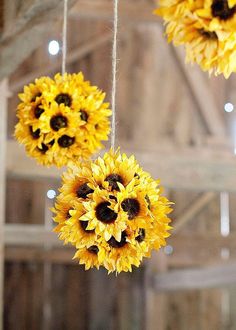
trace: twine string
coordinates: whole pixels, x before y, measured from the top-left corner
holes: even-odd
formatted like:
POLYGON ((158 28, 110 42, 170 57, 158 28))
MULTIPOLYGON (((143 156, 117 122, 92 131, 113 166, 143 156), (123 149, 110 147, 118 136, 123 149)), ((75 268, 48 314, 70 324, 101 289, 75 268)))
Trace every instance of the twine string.
POLYGON ((64 0, 64 6, 63 23, 62 40, 62 75, 64 75, 66 71, 66 65, 67 47, 67 29, 68 11, 68 0, 64 0))
POLYGON ((118 1, 120 0, 114 0, 114 9, 113 34, 112 58, 112 84, 111 99, 112 115, 111 136, 111 147, 114 151, 115 146, 116 128, 116 95, 117 75, 117 43, 118 23, 118 1))

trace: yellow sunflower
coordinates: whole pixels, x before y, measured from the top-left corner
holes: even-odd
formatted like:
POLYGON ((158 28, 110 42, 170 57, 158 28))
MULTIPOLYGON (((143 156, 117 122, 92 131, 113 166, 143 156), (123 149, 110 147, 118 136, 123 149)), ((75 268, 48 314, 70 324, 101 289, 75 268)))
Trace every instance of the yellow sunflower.
POLYGON ((169 42, 173 42, 174 46, 185 45, 186 57, 186 62, 197 63, 205 71, 213 72, 217 75, 222 73, 227 79, 232 72, 236 72, 236 8, 235 1, 228 2, 225 0, 209 0, 205 1, 201 0, 196 1, 184 0, 186 1, 175 0, 171 1, 167 0, 161 0, 160 7, 154 12, 158 15, 162 16, 166 25, 166 33, 169 42))
POLYGON ((15 129, 15 136, 20 143, 24 144, 28 155, 34 157, 40 163, 44 165, 55 165, 59 167, 67 165, 68 161, 79 158, 88 158, 95 152, 103 147, 102 142, 108 139, 108 135, 110 131, 110 126, 108 118, 111 114, 108 103, 104 103, 105 94, 100 91, 96 86, 91 86, 90 83, 84 80, 82 73, 77 74, 66 74, 62 76, 58 74, 52 79, 45 77, 35 80, 35 83, 24 87, 24 93, 19 95, 22 102, 19 104, 17 115, 19 119, 15 129))
POLYGON ((196 14, 199 18, 205 29, 213 32, 217 31, 226 32, 234 32, 236 28, 236 1, 220 0, 206 0, 201 2, 202 3, 200 8, 196 10, 196 14))
POLYGON ((71 162, 63 176, 63 182, 54 210, 55 216, 54 220, 58 223, 55 231, 59 233, 59 237, 67 243, 71 243, 77 250, 75 257, 85 264, 86 268, 102 266, 110 272, 132 271, 132 266, 139 266, 143 258, 150 255, 151 249, 157 249, 164 245, 170 228, 168 215, 171 211, 170 203, 167 198, 161 196, 161 188, 158 181, 152 179, 149 173, 143 171, 133 156, 129 157, 125 154, 121 154, 119 150, 115 152, 111 150, 103 156, 93 161, 78 162, 71 162), (92 255, 89 249, 92 245, 92 255), (88 259, 91 255, 92 261, 88 259), (68 218, 68 209, 70 208, 68 218))
POLYGON ((132 266, 139 267, 141 262, 144 255, 141 250, 138 246, 139 242, 132 238, 133 234, 131 231, 127 230, 122 232, 121 240, 117 241, 113 236, 106 244, 105 251, 104 266, 108 271, 109 273, 115 271, 116 273, 125 272, 132 272, 132 266))
POLYGON ((80 264, 85 265, 85 270, 95 267, 96 267, 98 270, 101 265, 100 261, 99 260, 99 249, 97 245, 91 245, 90 247, 82 248, 78 249, 76 253, 75 254, 73 259, 78 259, 80 264))
MULTIPOLYGON (((68 211, 66 220, 64 222, 60 223, 55 227, 54 231, 59 233, 59 238, 65 242, 65 244, 70 243, 74 245, 78 248, 87 247, 93 245, 95 238, 95 232, 94 230, 90 230, 87 228, 88 224, 88 221, 80 221, 80 218, 83 213, 83 207, 80 203, 80 205, 77 205, 76 210, 71 209, 68 211)), ((57 218, 55 218, 55 221, 57 221, 57 218)))

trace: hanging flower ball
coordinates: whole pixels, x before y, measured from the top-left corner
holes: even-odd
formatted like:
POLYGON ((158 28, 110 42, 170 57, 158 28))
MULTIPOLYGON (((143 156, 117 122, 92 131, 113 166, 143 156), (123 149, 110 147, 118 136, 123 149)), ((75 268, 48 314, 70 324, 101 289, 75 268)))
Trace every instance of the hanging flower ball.
POLYGON ((165 22, 166 28, 166 33, 169 42, 173 42, 174 46, 185 45, 186 57, 186 62, 197 63, 205 71, 214 72, 216 75, 223 74, 227 79, 232 72, 236 72, 236 0, 199 0, 195 1, 185 0, 160 0, 160 6, 155 12, 155 14, 162 16, 165 22))
POLYGON ((133 156, 129 158, 118 150, 115 152, 111 150, 102 157, 92 161, 70 163, 67 171, 63 175, 63 182, 54 210, 55 215, 54 220, 57 224, 55 230, 59 235, 60 239, 75 246, 77 250, 74 256, 80 264, 84 264, 86 269, 103 266, 110 272, 132 271, 132 266, 138 267, 144 257, 149 257, 153 248, 157 250, 165 245, 165 239, 169 236, 170 222, 168 215, 171 211, 170 203, 167 198, 161 196, 161 189, 158 181, 153 180, 150 175, 142 170, 133 156))
POLYGON ((59 73, 52 79, 48 77, 42 77, 34 81, 36 82, 24 87, 24 93, 18 95, 22 101, 19 105, 17 114, 19 121, 15 128, 15 136, 20 143, 24 144, 28 155, 35 158, 38 162, 44 165, 55 165, 59 167, 67 165, 68 161, 79 158, 87 158, 103 147, 101 140, 108 140, 108 136, 110 131, 110 125, 108 117, 112 114, 108 103, 104 103, 105 93, 101 92, 97 87, 91 86, 89 82, 84 80, 83 73, 77 74, 64 74, 62 77, 59 73))

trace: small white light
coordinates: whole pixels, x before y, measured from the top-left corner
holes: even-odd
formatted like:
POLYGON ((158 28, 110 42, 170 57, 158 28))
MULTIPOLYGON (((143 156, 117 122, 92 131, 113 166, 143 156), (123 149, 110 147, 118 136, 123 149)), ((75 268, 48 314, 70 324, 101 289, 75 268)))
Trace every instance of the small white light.
POLYGON ((171 245, 168 245, 164 247, 164 250, 165 254, 170 255, 172 254, 174 249, 173 248, 171 245))
POLYGON ((53 190, 51 189, 47 191, 47 197, 50 199, 54 199, 56 195, 56 192, 53 190))
POLYGON ((222 248, 221 251, 221 258, 225 260, 229 259, 230 255, 230 252, 228 248, 222 248))
POLYGON ((224 110, 229 113, 233 111, 234 109, 234 105, 231 103, 226 103, 224 106, 224 110))
POLYGON ((229 193, 227 192, 221 192, 220 195, 220 226, 221 234, 223 237, 227 237, 230 233, 230 223, 229 204, 229 193))
POLYGON ((236 156, 236 146, 234 149, 234 153, 236 156))
POLYGON ((52 55, 57 55, 59 53, 60 47, 59 42, 55 40, 51 40, 48 45, 48 52, 52 55))

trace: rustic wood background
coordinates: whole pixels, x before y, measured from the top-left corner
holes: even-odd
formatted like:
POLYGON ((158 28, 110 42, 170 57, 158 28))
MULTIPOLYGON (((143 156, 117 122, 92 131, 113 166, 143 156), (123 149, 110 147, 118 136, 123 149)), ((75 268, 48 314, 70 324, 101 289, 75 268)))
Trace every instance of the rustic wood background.
MULTIPOLYGON (((108 275, 102 270, 86 272, 71 259, 73 251, 60 243, 47 227, 53 226, 48 208, 51 202, 45 197, 48 189, 59 189, 59 171, 42 168, 26 157, 23 151, 12 138, 16 119, 17 93, 22 90, 23 85, 42 75, 52 75, 60 70, 61 56, 49 56, 47 46, 50 39, 61 39, 62 0, 0 0, 0 80, 0 104, 1 108, 0 135, 1 150, 0 155, 0 258, 5 264, 0 263, 0 283, 4 283, 4 292, 2 300, 4 316, 2 329, 9 330, 63 330, 222 330, 236 329, 236 221, 235 217, 236 165, 234 151, 236 120, 235 113, 224 114, 224 102, 231 102, 236 105, 236 80, 234 75, 227 81, 220 77, 209 77, 195 67, 185 66, 182 51, 167 44, 163 36, 163 28, 159 19, 151 14, 156 4, 151 0, 120 0, 118 94, 117 142, 123 149, 136 154, 142 165, 164 184, 166 193, 176 204, 172 215, 174 230, 168 244, 174 249, 170 255, 166 249, 156 253, 132 274, 108 275), (224 191, 229 192, 230 204, 230 235, 224 238, 220 233, 220 194, 224 191), (7 111, 7 122, 4 117, 7 111)), ((112 0, 69 0, 70 10, 68 33, 68 72, 83 71, 86 78, 107 92, 107 100, 110 99, 111 77, 112 0)))

